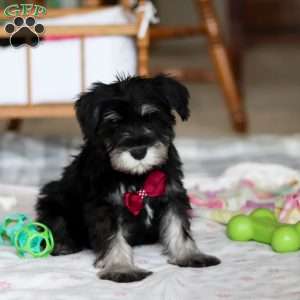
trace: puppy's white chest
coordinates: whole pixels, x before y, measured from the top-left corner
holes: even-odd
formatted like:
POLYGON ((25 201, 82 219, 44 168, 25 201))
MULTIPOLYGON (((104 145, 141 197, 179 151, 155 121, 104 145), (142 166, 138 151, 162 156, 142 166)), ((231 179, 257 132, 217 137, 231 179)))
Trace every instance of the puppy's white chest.
POLYGON ((145 220, 145 223, 147 227, 151 226, 152 224, 153 215, 153 211, 151 207, 147 204, 146 203, 144 207, 147 214, 147 216, 145 220))
POLYGON ((122 184, 120 184, 119 188, 118 188, 113 192, 109 194, 109 202, 110 200, 112 204, 117 205, 123 205, 123 198, 126 191, 124 185, 122 184))

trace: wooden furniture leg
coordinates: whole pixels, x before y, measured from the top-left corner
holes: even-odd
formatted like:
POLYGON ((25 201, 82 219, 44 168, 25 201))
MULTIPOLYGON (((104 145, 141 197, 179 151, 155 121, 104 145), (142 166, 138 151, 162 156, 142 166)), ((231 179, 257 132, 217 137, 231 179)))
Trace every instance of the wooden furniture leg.
POLYGON ((22 123, 23 123, 23 120, 18 118, 13 118, 15 119, 10 119, 7 124, 7 127, 6 127, 8 131, 20 131, 22 123))
POLYGON ((207 32, 206 32, 209 45, 209 49, 215 70, 217 78, 224 94, 229 112, 232 120, 233 126, 238 132, 243 133, 247 131, 247 123, 246 116, 243 105, 233 73, 230 64, 228 56, 226 52, 225 46, 220 34, 220 28, 216 14, 211 0, 197 0, 199 12, 202 18, 203 25, 205 26, 207 32))
POLYGON ((237 1, 233 0, 228 0, 228 4, 229 36, 229 42, 228 47, 230 60, 232 64, 234 74, 236 79, 240 94, 241 94, 243 98, 243 61, 244 47, 246 40, 244 32, 245 7, 245 0, 241 0, 237 1))
MULTIPOLYGON (((150 40, 149 35, 149 31, 147 31, 145 35, 143 37, 139 37, 138 33, 137 36, 137 48, 138 52, 137 56, 138 64, 138 74, 141 76, 148 76, 149 74, 149 46, 150 40)), ((140 11, 138 14, 137 29, 139 30, 142 21, 144 16, 144 12, 140 11)), ((143 5, 145 2, 145 0, 140 0, 140 4, 143 5)))
POLYGON ((147 34, 146 36, 142 38, 138 38, 137 42, 138 56, 138 74, 142 76, 148 76, 149 74, 149 35, 147 34))

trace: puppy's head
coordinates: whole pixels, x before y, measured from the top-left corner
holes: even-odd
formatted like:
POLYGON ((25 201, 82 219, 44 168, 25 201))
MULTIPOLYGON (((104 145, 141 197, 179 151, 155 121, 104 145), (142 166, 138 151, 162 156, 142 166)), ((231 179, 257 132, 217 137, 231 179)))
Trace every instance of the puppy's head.
POLYGON ((85 139, 90 143, 104 147, 109 155, 112 167, 116 170, 132 174, 142 174, 166 161, 168 154, 168 148, 174 137, 175 118, 172 111, 177 112, 183 121, 189 118, 188 102, 189 94, 185 87, 170 77, 160 75, 153 78, 129 77, 108 85, 101 83, 95 83, 91 91, 82 95, 75 105, 77 117, 85 139))

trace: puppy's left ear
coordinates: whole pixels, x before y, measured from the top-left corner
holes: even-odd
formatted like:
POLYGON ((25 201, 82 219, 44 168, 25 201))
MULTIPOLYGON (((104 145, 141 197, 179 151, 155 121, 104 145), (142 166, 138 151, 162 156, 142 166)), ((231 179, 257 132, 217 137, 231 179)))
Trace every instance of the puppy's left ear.
POLYGON ((159 75, 153 78, 153 82, 155 86, 160 94, 165 100, 169 104, 170 108, 175 110, 179 115, 183 121, 187 120, 190 116, 189 105, 189 99, 190 95, 186 87, 174 79, 168 76, 164 75, 159 75))

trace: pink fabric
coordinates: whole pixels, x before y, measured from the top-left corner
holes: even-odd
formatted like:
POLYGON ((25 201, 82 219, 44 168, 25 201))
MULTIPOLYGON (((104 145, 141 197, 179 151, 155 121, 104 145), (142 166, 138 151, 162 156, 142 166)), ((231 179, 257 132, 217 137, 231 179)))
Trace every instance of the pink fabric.
POLYGON ((51 41, 64 40, 75 39, 79 38, 79 36, 73 35, 68 35, 62 36, 56 35, 52 35, 50 36, 46 36, 44 37, 44 41, 51 41))
POLYGON ((215 209, 222 209, 224 208, 224 204, 223 201, 215 197, 207 199, 201 199, 191 194, 189 194, 189 199, 192 204, 202 207, 210 208, 215 209))
POLYGON ((280 221, 282 221, 286 218, 287 214, 291 212, 291 210, 295 209, 299 209, 300 211, 300 191, 299 191, 295 193, 287 196, 286 199, 284 206, 279 216, 280 221))

